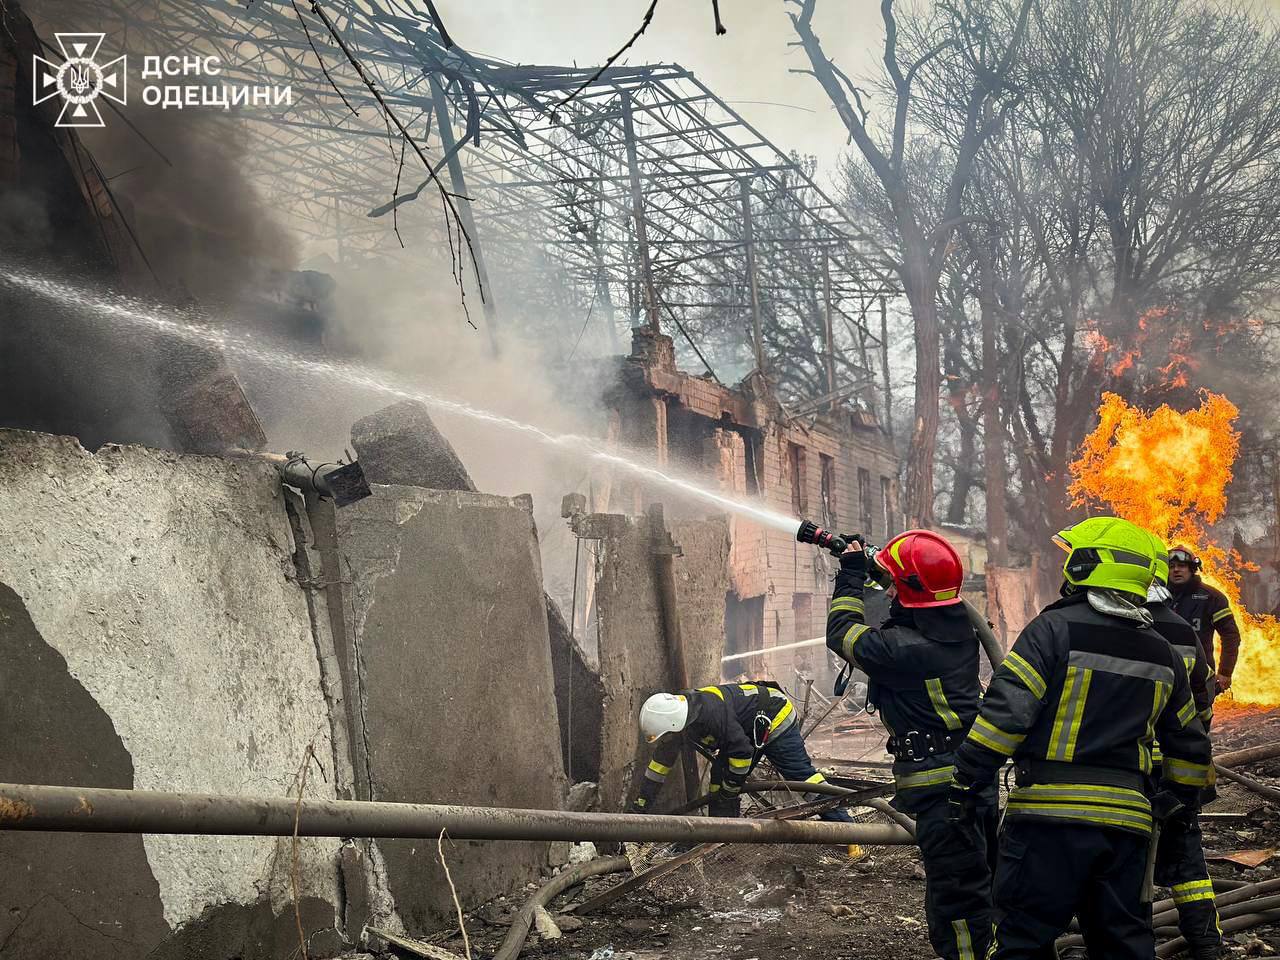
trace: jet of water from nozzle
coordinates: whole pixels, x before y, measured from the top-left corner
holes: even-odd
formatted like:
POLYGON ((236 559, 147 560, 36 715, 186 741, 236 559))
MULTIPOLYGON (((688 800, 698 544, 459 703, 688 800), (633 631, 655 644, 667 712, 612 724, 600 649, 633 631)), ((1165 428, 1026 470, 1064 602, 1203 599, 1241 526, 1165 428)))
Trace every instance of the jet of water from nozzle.
POLYGON ((621 469, 651 483, 712 504, 753 521, 794 534, 800 521, 756 505, 731 498, 686 479, 636 461, 600 446, 596 440, 583 435, 555 433, 454 399, 443 397, 397 382, 390 374, 353 364, 306 358, 258 343, 226 329, 193 323, 162 307, 115 294, 97 294, 54 279, 13 268, 0 268, 0 278, 10 285, 77 310, 144 329, 150 333, 209 345, 235 356, 273 368, 309 376, 326 376, 360 389, 420 402, 427 406, 532 437, 544 445, 571 450, 599 462, 621 469))

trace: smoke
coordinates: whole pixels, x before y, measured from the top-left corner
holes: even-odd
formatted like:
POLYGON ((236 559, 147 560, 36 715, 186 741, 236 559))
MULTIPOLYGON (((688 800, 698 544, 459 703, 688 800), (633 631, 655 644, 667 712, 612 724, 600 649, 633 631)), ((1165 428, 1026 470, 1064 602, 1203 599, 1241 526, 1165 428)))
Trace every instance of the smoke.
MULTIPOLYGON (((477 329, 468 324, 446 263, 419 257, 418 263, 371 259, 357 268, 325 264, 336 283, 325 326, 323 353, 353 358, 435 393, 557 433, 602 435, 605 421, 601 397, 610 363, 578 352, 569 382, 551 359, 563 344, 548 345, 526 335, 523 326, 504 326, 499 303, 499 354, 492 353, 484 313, 473 288, 467 302, 477 329)), ((573 541, 559 510, 563 494, 589 488, 592 469, 577 456, 467 417, 430 410, 432 418, 462 460, 480 491, 505 496, 532 494, 547 590, 567 608, 572 587, 573 541)), ((282 382, 266 372, 239 365, 237 370, 275 450, 299 449, 330 460, 343 455, 354 421, 388 404, 388 397, 327 382, 282 382)))
POLYGON ((208 302, 227 302, 265 283, 273 271, 293 269, 297 265, 298 246, 291 233, 271 215, 271 210, 244 172, 250 142, 245 127, 215 110, 132 110, 130 116, 138 132, 118 121, 86 139, 155 272, 170 292, 208 302))

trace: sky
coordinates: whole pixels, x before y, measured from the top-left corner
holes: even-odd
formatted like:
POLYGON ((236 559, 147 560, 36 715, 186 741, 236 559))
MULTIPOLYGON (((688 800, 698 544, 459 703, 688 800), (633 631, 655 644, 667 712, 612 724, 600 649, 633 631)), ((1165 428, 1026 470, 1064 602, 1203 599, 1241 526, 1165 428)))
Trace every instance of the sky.
MULTIPOLYGON (((785 152, 794 150, 819 157, 819 179, 826 184, 847 143, 846 131, 814 77, 787 72, 809 66, 803 50, 787 45, 796 38, 786 12, 797 8, 780 0, 721 0, 721 17, 729 33, 715 36, 711 0, 659 0, 652 23, 620 63, 676 62, 689 69, 785 152)), ((471 52, 520 63, 597 66, 627 41, 641 23, 650 0, 435 0, 453 39, 471 52)), ((876 0, 818 0, 815 27, 827 53, 850 75, 862 75, 876 69, 884 33, 876 0)))

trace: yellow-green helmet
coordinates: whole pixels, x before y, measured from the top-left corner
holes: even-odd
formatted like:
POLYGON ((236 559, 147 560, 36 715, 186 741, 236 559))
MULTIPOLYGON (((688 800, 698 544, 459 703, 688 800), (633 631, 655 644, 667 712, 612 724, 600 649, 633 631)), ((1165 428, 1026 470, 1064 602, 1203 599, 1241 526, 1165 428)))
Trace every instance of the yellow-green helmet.
POLYGON ((1161 538, 1150 531, 1146 531, 1152 542, 1155 564, 1153 577, 1163 585, 1167 585, 1169 578, 1169 553, 1167 545, 1161 538))
POLYGON ((1147 531, 1128 521, 1114 517, 1093 517, 1059 532, 1052 540, 1069 553, 1063 571, 1066 581, 1075 586, 1119 590, 1145 599, 1155 573, 1157 551, 1152 537, 1147 531))

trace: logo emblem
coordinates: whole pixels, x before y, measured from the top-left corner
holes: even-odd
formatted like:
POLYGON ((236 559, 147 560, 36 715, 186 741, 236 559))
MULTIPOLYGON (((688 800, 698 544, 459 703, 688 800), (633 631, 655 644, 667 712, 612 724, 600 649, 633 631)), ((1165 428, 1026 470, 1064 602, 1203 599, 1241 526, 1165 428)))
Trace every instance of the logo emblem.
POLYGON ((100 95, 123 105, 126 101, 126 57, 122 56, 101 65, 97 61, 98 53, 105 37, 105 33, 56 33, 56 40, 65 60, 62 64, 56 64, 37 55, 33 57, 33 103, 37 105, 55 96, 60 96, 65 104, 54 126, 66 128, 97 128, 105 125, 96 100, 100 95))

